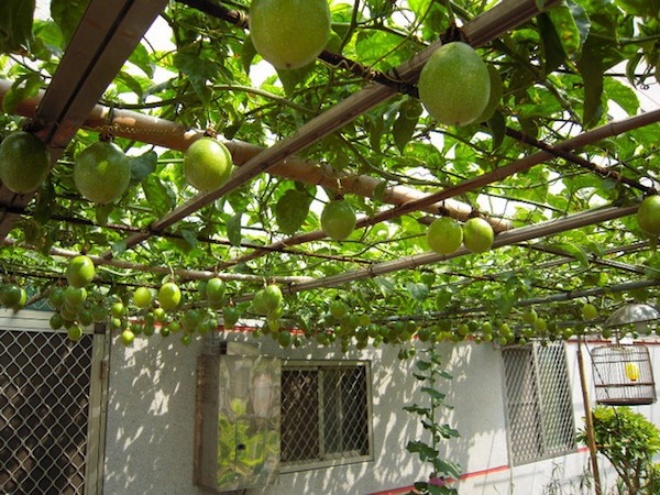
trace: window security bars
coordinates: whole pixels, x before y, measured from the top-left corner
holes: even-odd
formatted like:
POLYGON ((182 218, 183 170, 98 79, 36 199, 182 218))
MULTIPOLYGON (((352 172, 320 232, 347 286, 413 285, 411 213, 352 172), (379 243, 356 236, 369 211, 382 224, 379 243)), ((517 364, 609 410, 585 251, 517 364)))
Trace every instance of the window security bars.
POLYGON ((367 363, 354 363, 349 365, 325 364, 311 365, 284 364, 282 371, 281 417, 281 453, 282 471, 293 471, 318 468, 325 466, 371 459, 371 406, 369 369, 367 363))
POLYGON ((545 346, 535 343, 527 346, 505 348, 502 352, 505 373, 506 407, 510 456, 512 465, 528 463, 574 451, 575 447, 575 433, 571 394, 564 346, 560 343, 552 343, 545 346))

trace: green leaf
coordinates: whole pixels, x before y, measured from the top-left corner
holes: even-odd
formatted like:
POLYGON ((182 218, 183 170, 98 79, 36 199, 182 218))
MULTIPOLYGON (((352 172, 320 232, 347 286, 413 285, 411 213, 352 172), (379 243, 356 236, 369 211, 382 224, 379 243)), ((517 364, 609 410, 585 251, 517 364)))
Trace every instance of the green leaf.
POLYGON ((67 43, 71 39, 77 28, 89 3, 89 0, 51 0, 50 9, 52 18, 59 27, 62 33, 64 39, 67 43))
POLYGON ((176 205, 176 194, 167 186, 163 182, 160 178, 153 174, 149 174, 141 183, 145 196, 149 205, 156 216, 161 217, 170 212, 176 205))
POLYGON ((409 406, 404 406, 403 409, 408 412, 415 413, 419 415, 427 415, 430 413, 430 409, 416 405, 413 405, 409 406))
POLYGON ((155 152, 150 150, 143 154, 138 156, 129 156, 131 168, 131 179, 130 184, 135 185, 143 181, 147 176, 155 171, 157 164, 158 156, 155 152))
POLYGON ((182 236, 185 241, 189 244, 191 248, 194 248, 198 244, 197 233, 188 229, 179 229, 178 231, 182 236))
POLYGON ((292 189, 288 189, 277 202, 274 209, 275 217, 280 230, 286 234, 292 234, 298 230, 302 225, 307 217, 311 203, 313 198, 304 190, 292 189))
POLYGON ((146 76, 153 78, 155 70, 155 64, 149 52, 143 44, 136 45, 136 47, 130 56, 129 55, 128 61, 143 71, 146 76))
POLYGON ((590 263, 589 257, 587 252, 583 250, 580 246, 574 244, 568 243, 551 243, 550 246, 561 250, 565 252, 570 256, 574 258, 579 261, 582 266, 588 267, 590 263))
POLYGON ((632 88, 613 78, 607 78, 604 82, 604 90, 606 98, 615 102, 625 111, 630 115, 635 115, 639 109, 640 104, 636 93, 632 88))
POLYGON ((459 477, 461 473, 459 468, 453 463, 448 462, 438 458, 433 459, 433 463, 436 473, 443 473, 455 478, 459 477))
POLYGON ((492 142, 491 147, 492 151, 497 150, 502 144, 506 135, 506 122, 504 117, 502 113, 498 111, 495 111, 492 117, 487 121, 487 125, 489 130, 492 137, 492 142))
POLYGON ((420 360, 416 362, 416 366, 420 371, 424 371, 428 370, 431 366, 431 363, 426 361, 420 360))
POLYGON ((384 197, 385 192, 388 186, 386 181, 382 181, 374 188, 373 193, 373 199, 378 201, 382 201, 384 197))
POLYGON ((406 145, 412 138, 421 114, 423 110, 422 105, 416 100, 411 98, 406 100, 401 104, 398 115, 393 125, 393 135, 395 143, 399 152, 403 154, 406 145))
POLYGON ((244 70, 246 74, 249 74, 252 62, 254 58, 257 54, 256 48, 255 48, 250 35, 248 34, 245 38, 241 50, 241 63, 244 70))
POLYGON ((35 0, 3 0, 0 3, 0 53, 6 53, 23 49, 28 49, 33 38, 32 30, 34 13, 36 2, 35 0))
POLYGON ((305 81, 309 72, 314 68, 314 63, 295 69, 276 69, 279 78, 287 95, 294 94, 296 86, 305 81))
POLYGON ((215 81, 221 66, 214 60, 209 59, 204 52, 200 53, 198 49, 185 49, 177 52, 174 56, 173 61, 175 65, 188 80, 203 104, 208 105, 210 102, 211 91, 207 86, 207 81, 215 81))
POLYGON ((241 233, 241 220, 242 214, 239 212, 236 214, 227 221, 227 235, 228 239, 233 246, 240 246, 242 240, 241 233))
POLYGON ((428 296, 429 292, 429 288, 426 284, 410 282, 405 285, 412 298, 418 301, 424 301, 428 296))
POLYGON ((95 216, 97 224, 103 226, 107 225, 109 220, 110 215, 114 209, 115 205, 111 203, 110 204, 100 205, 95 205, 95 216))
POLYGON ((385 122, 383 116, 380 114, 375 115, 371 114, 366 114, 364 118, 364 128, 368 135, 371 147, 376 151, 381 151, 381 140, 385 130, 385 122))
POLYGON ((546 13, 553 24, 564 51, 569 58, 579 53, 588 34, 590 23, 583 8, 571 0, 569 0, 564 3, 555 6, 546 13))
POLYGON ((409 441, 406 446, 406 450, 411 453, 419 453, 420 459, 424 461, 430 458, 432 458, 438 455, 438 451, 434 449, 424 442, 420 441, 409 441))
POLYGON ((561 41, 554 24, 549 15, 545 13, 541 13, 537 18, 538 25, 542 42, 542 49, 544 60, 544 70, 545 74, 549 74, 561 66, 566 58, 566 54, 561 41))
POLYGON ((380 276, 375 278, 374 281, 378 287, 380 292, 383 296, 387 296, 391 294, 395 291, 397 284, 395 280, 391 278, 387 277, 380 276))
POLYGON ((10 114, 14 113, 18 104, 25 100, 33 97, 37 95, 43 82, 41 76, 37 73, 32 72, 21 76, 13 83, 10 89, 6 94, 3 100, 3 109, 6 113, 10 114))
POLYGON ((413 484, 414 488, 419 492, 423 492, 422 493, 426 491, 429 485, 427 482, 422 482, 418 481, 413 484))
POLYGON ((604 68, 602 54, 599 48, 592 42, 588 41, 583 49, 582 55, 580 59, 577 63, 577 67, 583 79, 584 85, 584 104, 582 120, 584 128, 590 128, 597 124, 602 114, 603 110, 601 97, 603 92, 604 82, 604 68))
POLYGON ((446 394, 439 391, 433 388, 429 387, 421 387, 420 391, 427 394, 428 395, 433 399, 440 400, 444 400, 446 396, 446 394))

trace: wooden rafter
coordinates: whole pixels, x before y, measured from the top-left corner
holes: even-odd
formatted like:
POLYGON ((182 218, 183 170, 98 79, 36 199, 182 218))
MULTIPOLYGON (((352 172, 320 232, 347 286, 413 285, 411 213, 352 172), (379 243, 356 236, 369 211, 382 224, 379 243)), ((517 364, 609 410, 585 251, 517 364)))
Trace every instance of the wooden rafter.
MULTIPOLYGON (((120 0, 109 2, 102 0, 92 0, 71 40, 53 79, 33 115, 36 135, 46 143, 54 164, 66 146, 86 119, 89 113, 156 18, 167 4, 167 0, 120 0)), ((24 207, 31 201, 33 194, 17 195, 1 185, 0 190, 0 203, 7 206, 24 207)), ((0 239, 6 237, 17 219, 15 214, 0 212, 0 239)))

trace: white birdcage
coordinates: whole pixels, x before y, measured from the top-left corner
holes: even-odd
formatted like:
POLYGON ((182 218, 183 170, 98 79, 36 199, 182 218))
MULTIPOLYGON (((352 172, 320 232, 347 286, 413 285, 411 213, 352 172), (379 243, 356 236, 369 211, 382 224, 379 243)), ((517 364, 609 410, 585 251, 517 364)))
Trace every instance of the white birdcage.
POLYGON ((605 405, 646 405, 654 403, 657 399, 650 356, 647 347, 643 345, 608 344, 593 349, 591 354, 592 358, 595 389, 597 403, 605 405))
MULTIPOLYGON (((646 405, 654 403, 657 399, 650 355, 646 346, 639 344, 621 344, 617 338, 617 342, 595 348, 592 353, 593 372, 597 403, 607 405, 646 405)), ((637 326, 647 326, 650 321, 656 320, 660 317, 660 313, 653 307, 646 304, 628 304, 615 311, 605 322, 605 327, 616 328, 631 324, 637 326)))

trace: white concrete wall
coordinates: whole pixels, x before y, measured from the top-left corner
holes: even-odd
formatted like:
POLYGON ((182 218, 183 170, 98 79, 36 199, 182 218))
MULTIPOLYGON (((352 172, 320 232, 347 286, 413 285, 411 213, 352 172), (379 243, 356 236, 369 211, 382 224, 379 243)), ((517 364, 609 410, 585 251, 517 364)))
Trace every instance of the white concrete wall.
MULTIPOLYGON (((105 470, 105 494, 200 494, 205 492, 193 486, 193 437, 195 406, 195 374, 196 358, 202 351, 202 343, 198 340, 188 347, 181 345, 176 338, 164 339, 156 335, 148 341, 137 338, 133 348, 124 348, 118 341, 112 346, 105 470)), ((589 458, 584 448, 570 455, 510 468, 508 462, 501 355, 493 345, 461 344, 442 348, 454 379, 439 387, 448 393, 447 402, 455 408, 447 412, 447 421, 461 433, 460 438, 447 442, 447 458, 459 463, 465 475, 457 485, 461 494, 497 495, 506 494, 526 495, 548 493, 549 485, 560 480, 569 494, 592 493, 579 490, 580 482, 589 466, 589 458)), ((373 387, 374 460, 320 470, 281 474, 277 485, 261 490, 249 490, 248 494, 263 493, 269 495, 407 493, 413 482, 428 476, 428 469, 404 449, 407 441, 426 434, 417 421, 401 409, 405 405, 425 400, 417 392, 418 382, 412 375, 414 361, 400 362, 396 356, 399 348, 384 346, 375 350, 353 351, 345 355, 335 349, 288 349, 285 354, 292 359, 370 359, 372 363, 373 387)), ((576 429, 581 427, 584 414, 574 344, 568 344, 569 367, 574 399, 576 429)), ((266 338, 261 351, 271 355, 284 355, 278 346, 266 338)), ((658 406, 637 408, 660 425, 658 406)), ((251 342, 251 338, 233 332, 228 339, 251 342)), ((606 485, 611 487, 612 479, 605 476, 606 485)), ((606 461, 601 459, 603 469, 607 468, 606 461)), ((657 355, 658 347, 650 349, 657 355)))

